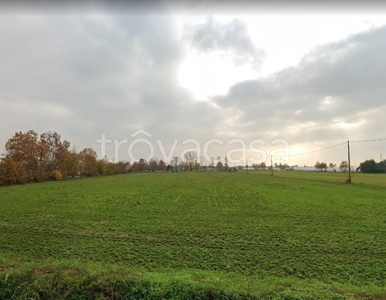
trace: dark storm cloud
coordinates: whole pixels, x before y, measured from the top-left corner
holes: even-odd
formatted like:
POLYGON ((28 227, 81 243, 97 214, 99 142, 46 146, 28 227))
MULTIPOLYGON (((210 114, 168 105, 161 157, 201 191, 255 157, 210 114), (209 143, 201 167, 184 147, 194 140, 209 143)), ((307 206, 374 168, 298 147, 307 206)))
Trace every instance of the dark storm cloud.
POLYGON ((264 50, 257 48, 254 44, 248 33, 247 26, 241 19, 234 19, 227 23, 222 23, 209 16, 205 23, 186 26, 184 31, 185 37, 190 43, 191 46, 202 52, 209 53, 215 51, 221 51, 231 56, 236 65, 250 64, 259 67, 265 58, 265 54, 264 50))

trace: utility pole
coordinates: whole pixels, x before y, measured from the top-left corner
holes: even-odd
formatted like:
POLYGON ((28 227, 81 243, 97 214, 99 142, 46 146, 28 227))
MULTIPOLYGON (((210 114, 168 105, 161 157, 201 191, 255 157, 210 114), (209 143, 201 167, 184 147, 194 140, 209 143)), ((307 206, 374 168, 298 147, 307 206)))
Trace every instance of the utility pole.
POLYGON ((350 145, 349 141, 347 141, 348 149, 348 176, 347 183, 351 183, 351 165, 350 150, 350 145))
POLYGON ((273 168, 272 155, 271 156, 271 176, 273 176, 273 168))

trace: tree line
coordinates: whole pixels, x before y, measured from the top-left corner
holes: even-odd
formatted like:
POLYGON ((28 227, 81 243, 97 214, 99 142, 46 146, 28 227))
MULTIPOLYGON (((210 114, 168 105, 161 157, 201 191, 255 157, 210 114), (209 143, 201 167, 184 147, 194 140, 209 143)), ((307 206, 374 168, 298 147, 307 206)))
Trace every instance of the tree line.
POLYGON ((5 146, 5 152, 2 156, 0 162, 0 185, 6 185, 23 184, 29 182, 40 182, 50 180, 60 180, 73 177, 122 174, 129 171, 131 166, 129 163, 121 162, 114 163, 109 162, 105 159, 98 159, 95 151, 90 148, 86 148, 79 152, 70 149, 70 143, 66 140, 61 141, 61 136, 56 132, 49 131, 39 135, 36 131, 30 130, 26 132, 16 132, 14 136, 8 140, 5 146))
MULTIPOLYGON (((317 170, 326 172, 328 167, 329 168, 331 168, 335 173, 337 170, 337 165, 333 163, 330 163, 328 164, 324 162, 317 161, 314 166, 317 170)), ((339 165, 339 167, 338 167, 340 171, 346 173, 348 170, 348 162, 347 160, 343 160, 339 165)))
MULTIPOLYGON (((383 160, 378 163, 373 159, 370 159, 360 163, 360 165, 356 170, 357 173, 359 170, 363 173, 386 173, 386 160, 383 160)), ((315 168, 321 171, 326 171, 327 167, 327 163, 317 161, 315 165, 315 168)), ((347 172, 348 170, 348 162, 345 160, 340 163, 339 168, 342 172, 347 172)), ((336 165, 330 162, 329 167, 336 171, 336 165)))
POLYGON ((361 172, 366 173, 386 173, 386 160, 383 160, 378 163, 373 159, 370 159, 360 163, 360 167, 361 172))
MULTIPOLYGON (((373 159, 369 159, 359 164, 361 165, 356 169, 356 172, 360 171, 363 173, 386 173, 386 160, 383 160, 378 163, 373 159)), ((321 171, 326 171, 328 166, 326 163, 317 161, 314 167, 318 170, 321 171)), ((348 170, 348 162, 345 160, 346 161, 342 161, 338 168, 343 172, 347 172, 348 170)), ((336 165, 330 162, 329 167, 336 171, 336 165)))
POLYGON ((106 158, 98 159, 96 152, 91 148, 86 148, 79 152, 74 149, 70 150, 71 143, 66 140, 62 140, 60 134, 51 131, 40 134, 32 130, 25 132, 16 132, 14 136, 7 141, 4 148, 5 152, 0 159, 0 186, 20 184, 31 182, 41 182, 51 180, 60 180, 78 177, 112 175, 133 172, 146 172, 157 171, 164 172, 168 171, 172 172, 181 171, 204 171, 211 170, 226 171, 230 170, 227 157, 222 161, 222 157, 218 157, 216 165, 213 157, 210 165, 200 162, 196 152, 192 151, 186 152, 183 160, 176 156, 169 163, 153 158, 148 161, 142 158, 132 163, 121 161, 114 163, 107 160, 106 158))
MULTIPOLYGON (((8 140, 5 146, 5 152, 0 159, 0 186, 5 185, 23 184, 29 182, 40 182, 50 180, 60 180, 77 177, 112 175, 133 172, 168 172, 191 171, 234 171, 237 167, 229 167, 228 158, 218 156, 216 160, 213 156, 208 164, 193 151, 186 152, 183 159, 176 156, 169 162, 153 158, 148 161, 142 158, 132 163, 121 161, 114 163, 105 159, 98 159, 96 152, 91 148, 85 148, 79 152, 74 149, 70 150, 70 142, 63 140, 57 132, 46 132, 40 135, 32 130, 25 132, 16 132, 14 136, 8 140)), ((372 159, 361 162, 359 170, 364 173, 386 173, 386 160, 377 163, 372 159)), ((336 171, 336 165, 332 163, 329 164, 317 161, 315 165, 316 170, 325 171, 329 167, 336 171)), ((346 172, 348 168, 348 162, 343 160, 339 166, 340 171, 346 172)), ((253 169, 267 169, 266 163, 252 164, 253 169)), ((275 168, 288 169, 289 165, 275 164, 275 168)), ((245 166, 238 166, 237 169, 241 169, 245 166)))

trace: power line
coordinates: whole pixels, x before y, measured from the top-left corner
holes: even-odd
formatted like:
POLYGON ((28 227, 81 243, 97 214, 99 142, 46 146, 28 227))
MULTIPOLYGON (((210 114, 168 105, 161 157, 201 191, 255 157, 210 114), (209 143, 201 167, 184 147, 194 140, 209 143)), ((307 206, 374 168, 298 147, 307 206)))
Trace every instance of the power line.
MULTIPOLYGON (((287 155, 284 157, 293 157, 305 155, 314 153, 326 150, 344 145, 348 144, 346 143, 348 142, 344 142, 335 145, 319 149, 302 153, 292 154, 287 155)), ((386 138, 381 138, 377 139, 370 139, 362 140, 350 141, 350 143, 354 143, 369 142, 383 141, 386 140, 386 138)))
POLYGON ((299 156, 305 155, 318 152, 333 148, 347 144, 347 142, 345 142, 331 146, 323 148, 320 149, 307 152, 295 154, 291 154, 287 155, 288 157, 299 156))
POLYGON ((378 139, 370 139, 364 140, 350 141, 352 143, 357 143, 366 142, 370 142, 381 141, 386 140, 386 138, 380 138, 378 139))

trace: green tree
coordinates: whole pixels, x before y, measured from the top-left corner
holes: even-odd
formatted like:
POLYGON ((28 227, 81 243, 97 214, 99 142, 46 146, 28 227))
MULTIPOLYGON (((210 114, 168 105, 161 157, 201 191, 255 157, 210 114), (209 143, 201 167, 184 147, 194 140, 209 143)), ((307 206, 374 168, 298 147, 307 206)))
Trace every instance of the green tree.
POLYGON ((386 173, 386 160, 382 160, 382 161, 378 163, 379 168, 381 173, 386 173))
POLYGON ((369 160, 367 160, 361 163, 360 162, 360 166, 361 172, 366 173, 381 173, 382 171, 381 167, 374 161, 376 160, 371 159, 369 160))

